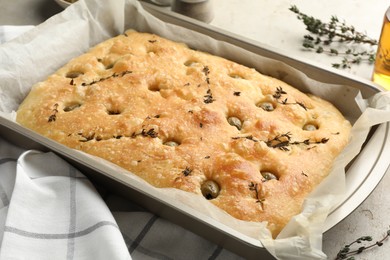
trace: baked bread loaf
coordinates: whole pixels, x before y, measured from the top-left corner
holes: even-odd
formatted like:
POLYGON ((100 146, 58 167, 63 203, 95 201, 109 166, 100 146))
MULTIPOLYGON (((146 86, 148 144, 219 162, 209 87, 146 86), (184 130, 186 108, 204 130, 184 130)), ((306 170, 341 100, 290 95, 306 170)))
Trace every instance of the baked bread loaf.
POLYGON ((267 221, 272 234, 276 236, 291 218, 301 211, 303 200, 329 173, 336 157, 348 142, 351 125, 333 105, 317 97, 305 94, 283 82, 261 74, 255 70, 217 56, 190 49, 186 46, 151 34, 130 30, 123 34, 99 44, 86 53, 72 60, 44 81, 36 84, 17 111, 17 122, 41 134, 72 148, 101 157, 118 165, 141 177, 156 187, 172 187, 198 194, 238 219, 249 221, 267 221))

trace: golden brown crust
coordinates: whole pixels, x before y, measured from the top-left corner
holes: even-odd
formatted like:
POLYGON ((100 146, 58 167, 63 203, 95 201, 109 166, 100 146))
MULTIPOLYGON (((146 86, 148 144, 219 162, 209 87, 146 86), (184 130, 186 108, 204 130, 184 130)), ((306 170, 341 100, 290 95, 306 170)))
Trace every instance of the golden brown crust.
POLYGON ((36 84, 18 110, 17 121, 21 124, 70 147, 104 158, 125 168, 141 177, 156 187, 173 187, 202 195, 201 186, 207 180, 214 180, 220 187, 219 195, 210 201, 236 218, 251 221, 267 221, 274 236, 278 234, 292 216, 300 213, 303 200, 323 178, 327 176, 335 158, 347 143, 351 125, 331 104, 319 98, 304 94, 283 82, 263 75, 254 70, 219 57, 189 49, 185 45, 173 42, 151 34, 128 31, 125 34, 108 40, 91 49, 88 53, 74 59, 43 82, 36 84), (277 179, 262 176, 267 172, 272 173, 277 179), (315 131, 304 130, 308 124, 315 131))

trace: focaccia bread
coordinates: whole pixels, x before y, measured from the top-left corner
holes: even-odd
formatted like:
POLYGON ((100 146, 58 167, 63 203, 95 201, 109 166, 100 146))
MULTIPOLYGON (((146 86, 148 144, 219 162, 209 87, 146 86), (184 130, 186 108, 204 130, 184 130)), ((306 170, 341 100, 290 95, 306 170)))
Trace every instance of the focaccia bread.
POLYGON ((184 45, 150 34, 130 31, 99 44, 86 53, 72 60, 44 81, 36 84, 17 111, 17 122, 65 145, 108 160, 134 173, 156 187, 172 187, 204 196, 205 203, 211 202, 236 218, 248 221, 267 221, 272 234, 276 236, 291 218, 301 211, 303 200, 329 173, 335 158, 348 143, 351 125, 332 104, 317 97, 305 94, 283 82, 226 59, 191 49, 184 45))

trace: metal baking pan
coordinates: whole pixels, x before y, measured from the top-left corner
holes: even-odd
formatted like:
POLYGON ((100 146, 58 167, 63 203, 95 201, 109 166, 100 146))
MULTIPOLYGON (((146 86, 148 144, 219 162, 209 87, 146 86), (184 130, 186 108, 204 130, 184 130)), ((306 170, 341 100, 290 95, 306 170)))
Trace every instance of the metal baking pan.
MULTIPOLYGON (((259 241, 244 235, 226 226, 179 203, 165 200, 155 190, 141 190, 136 183, 126 182, 122 179, 114 177, 110 173, 111 169, 97 162, 89 156, 64 146, 27 129, 7 119, 0 117, 0 135, 9 141, 25 149, 38 149, 44 151, 53 151, 83 172, 94 182, 102 184, 109 189, 126 197, 156 214, 182 226, 187 229, 248 259, 274 259, 262 245, 259 241)), ((310 77, 323 82, 348 85, 359 89, 365 98, 369 97, 382 90, 373 84, 348 74, 332 69, 325 69, 309 62, 301 60, 259 43, 239 36, 169 11, 163 8, 159 8, 147 3, 142 3, 144 8, 153 15, 166 22, 185 27, 212 37, 218 40, 225 41, 252 52, 270 58, 279 60, 300 70, 310 77)), ((324 233, 351 213, 373 190, 384 175, 390 164, 390 157, 385 155, 390 153, 389 122, 373 128, 362 151, 349 166, 347 173, 347 192, 342 202, 330 214, 325 224, 324 233), (355 178, 359 175, 366 178, 355 178)))

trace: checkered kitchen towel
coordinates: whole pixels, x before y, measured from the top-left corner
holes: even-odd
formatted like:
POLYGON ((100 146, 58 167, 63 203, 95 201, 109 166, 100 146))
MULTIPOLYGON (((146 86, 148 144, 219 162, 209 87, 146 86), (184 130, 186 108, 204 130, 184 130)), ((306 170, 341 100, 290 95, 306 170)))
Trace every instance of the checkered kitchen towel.
POLYGON ((7 259, 131 259, 120 231, 110 211, 92 185, 84 176, 73 167, 53 153, 44 153, 36 151, 24 151, 0 138, 0 226, 1 236, 0 259, 7 259))

